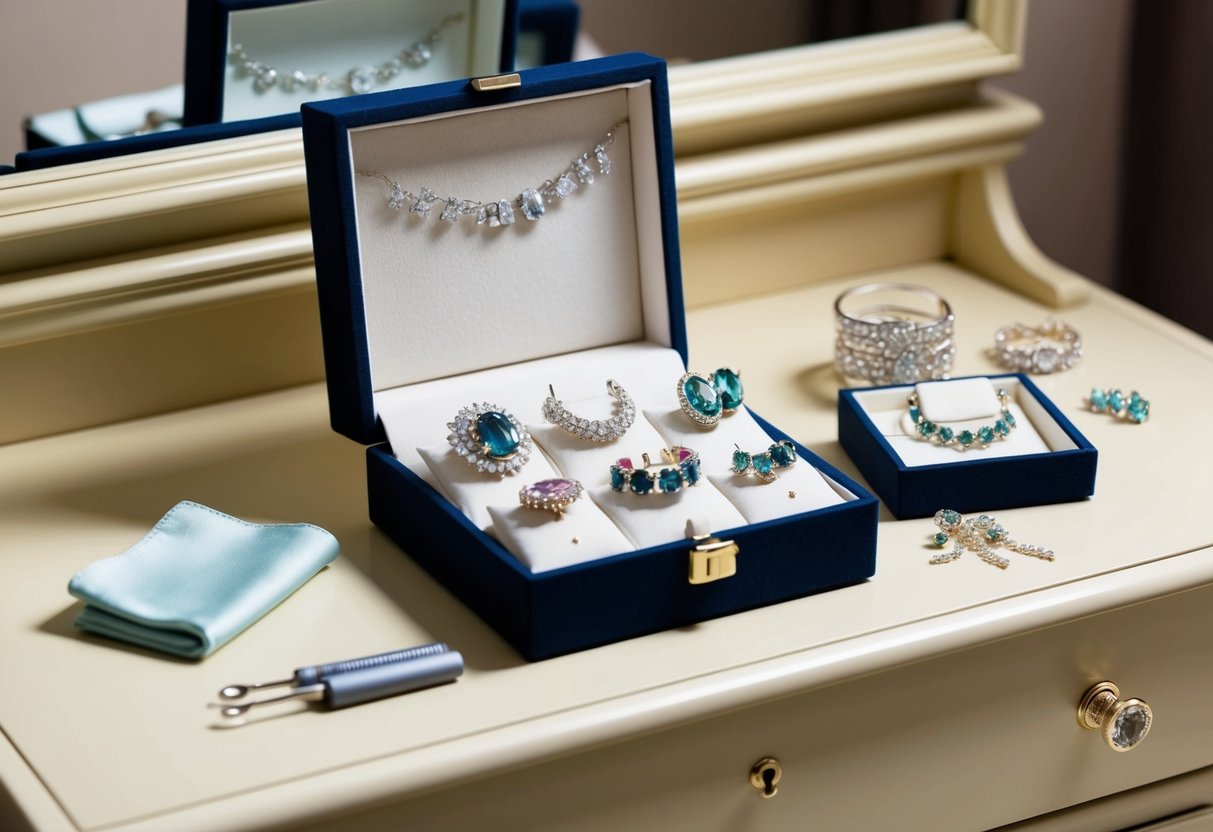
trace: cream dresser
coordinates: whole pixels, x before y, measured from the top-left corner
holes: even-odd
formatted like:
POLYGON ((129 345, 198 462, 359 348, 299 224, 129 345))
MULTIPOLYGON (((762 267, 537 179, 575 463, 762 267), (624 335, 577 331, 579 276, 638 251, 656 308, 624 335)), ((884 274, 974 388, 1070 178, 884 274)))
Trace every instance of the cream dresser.
POLYGON ((1004 573, 974 560, 929 567, 931 521, 880 520, 877 576, 862 585, 529 665, 368 524, 361 449, 328 429, 309 270, 297 136, 282 134, 0 181, 0 382, 9 394, 0 430, 0 795, 0 830, 410 829, 581 830, 990 830, 1213 829, 1213 539, 1206 502, 1213 451, 1200 439, 1213 409, 1213 344, 1046 262, 1021 233, 1001 171, 1040 118, 1031 104, 975 89, 980 77, 1014 68, 1022 6, 974 2, 972 22, 884 39, 867 61, 902 60, 872 70, 852 52, 812 54, 818 81, 794 86, 763 60, 690 68, 672 78, 692 365, 742 367, 753 407, 851 475, 856 473, 835 439, 831 300, 846 287, 878 279, 931 285, 956 307, 959 374, 997 370, 985 353, 997 326, 1059 314, 1082 333, 1088 354, 1074 371, 1035 379, 1100 451, 1097 495, 1086 502, 997 513, 1019 538, 1056 549, 1056 563, 1016 559, 1004 573), (320 523, 341 539, 343 557, 254 627, 201 664, 174 661, 77 635, 65 582, 85 564, 128 548, 175 501, 190 498, 249 518, 320 523), (288 705, 240 728, 218 728, 206 704, 222 684, 275 678, 299 665, 437 640, 463 651, 468 671, 457 684, 334 713, 288 705), (1104 679, 1152 705, 1156 724, 1138 749, 1117 755, 1075 720, 1082 693, 1104 679), (1081 409, 1091 386, 1139 387, 1155 405, 1149 422, 1137 427, 1081 409), (751 766, 767 757, 779 762, 778 792, 768 800, 751 782, 751 766))

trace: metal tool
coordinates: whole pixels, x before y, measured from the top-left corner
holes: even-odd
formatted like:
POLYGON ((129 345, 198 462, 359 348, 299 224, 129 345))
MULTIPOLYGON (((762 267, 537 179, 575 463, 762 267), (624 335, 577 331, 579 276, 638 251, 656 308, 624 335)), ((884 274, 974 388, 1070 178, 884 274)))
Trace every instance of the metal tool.
POLYGON ((227 703, 212 703, 211 707, 221 708, 223 716, 232 719, 243 717, 253 707, 297 699, 305 701, 322 701, 331 708, 340 708, 452 681, 463 673, 462 655, 441 642, 417 647, 338 662, 297 669, 291 678, 272 682, 229 686, 222 689, 219 695, 227 703), (234 703, 254 690, 289 685, 293 688, 283 695, 248 702, 234 703))

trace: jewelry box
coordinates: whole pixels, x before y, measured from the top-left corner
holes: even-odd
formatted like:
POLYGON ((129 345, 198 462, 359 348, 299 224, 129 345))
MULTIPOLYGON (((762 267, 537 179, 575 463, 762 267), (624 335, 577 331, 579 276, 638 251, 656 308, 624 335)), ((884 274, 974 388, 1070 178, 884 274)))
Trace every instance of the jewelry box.
POLYGON ((1025 374, 1005 374, 938 381, 840 390, 838 405, 838 432, 841 445, 893 515, 899 519, 927 517, 946 507, 961 512, 986 511, 1083 500, 1094 494, 1098 452, 1061 411, 1025 374), (1006 394, 1002 402, 996 395, 1000 389, 1006 394))
POLYGON ((518 27, 518 0, 189 0, 187 15, 184 120, 186 127, 286 115, 292 119, 280 127, 295 126, 300 105, 308 101, 418 85, 512 70, 518 27))
POLYGON ((332 425, 349 438, 367 444, 370 519, 529 660, 535 660, 696 622, 862 581, 873 574, 878 502, 860 486, 800 445, 790 444, 799 458, 770 483, 729 471, 734 442, 755 452, 788 437, 741 406, 709 431, 684 416, 677 397, 687 358, 665 63, 638 53, 502 76, 307 105, 303 109, 305 153, 332 425), (504 411, 530 434, 506 474, 464 442, 472 410, 504 411), (599 421, 611 413, 610 379, 634 401, 635 421, 615 442, 589 441, 544 420, 545 402, 552 395, 577 416, 599 421), (682 446, 700 454, 694 483, 676 454, 676 493, 631 493, 617 461, 682 446), (557 475, 580 480, 586 493, 559 516, 519 504, 521 486, 557 475), (546 192, 546 210, 536 216, 530 190, 546 192))

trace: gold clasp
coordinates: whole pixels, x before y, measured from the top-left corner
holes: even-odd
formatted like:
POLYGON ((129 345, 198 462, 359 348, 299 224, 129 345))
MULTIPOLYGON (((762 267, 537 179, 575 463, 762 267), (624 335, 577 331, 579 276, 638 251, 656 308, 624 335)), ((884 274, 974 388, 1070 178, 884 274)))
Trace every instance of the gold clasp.
POLYGON ((698 542, 696 546, 690 550, 689 583, 693 585, 710 583, 731 577, 737 573, 737 557, 740 547, 732 540, 724 541, 705 535, 700 535, 692 538, 698 542))
POLYGON ((471 78, 471 87, 478 92, 485 92, 521 87, 521 78, 519 73, 508 73, 499 75, 471 78))

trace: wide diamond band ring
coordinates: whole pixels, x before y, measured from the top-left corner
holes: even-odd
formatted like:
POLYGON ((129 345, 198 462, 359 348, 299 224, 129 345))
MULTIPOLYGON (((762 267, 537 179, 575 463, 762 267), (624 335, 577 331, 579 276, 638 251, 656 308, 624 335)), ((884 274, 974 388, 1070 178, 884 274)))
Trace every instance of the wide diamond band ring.
POLYGON ((954 331, 955 317, 948 302, 935 292, 925 288, 906 284, 864 284, 843 292, 835 302, 836 323, 835 368, 845 378, 876 385, 908 383, 948 377, 955 356, 954 331))
POLYGON ((1038 328, 1017 323, 1004 327, 996 332, 993 352, 1003 366, 1013 371, 1044 374, 1071 369, 1082 356, 1082 344, 1080 335, 1075 329, 1060 321, 1048 320, 1038 328))

